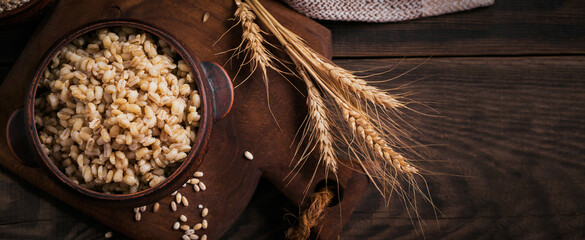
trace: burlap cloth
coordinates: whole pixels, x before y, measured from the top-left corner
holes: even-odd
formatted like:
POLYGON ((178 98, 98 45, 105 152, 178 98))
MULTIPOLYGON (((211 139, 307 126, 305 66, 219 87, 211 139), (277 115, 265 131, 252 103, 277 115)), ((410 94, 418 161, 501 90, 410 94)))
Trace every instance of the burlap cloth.
POLYGON ((472 9, 472 8, 488 6, 493 4, 495 0, 284 0, 294 9, 303 14, 311 18, 326 20, 349 21, 380 22, 390 22, 401 21, 443 14, 472 9))

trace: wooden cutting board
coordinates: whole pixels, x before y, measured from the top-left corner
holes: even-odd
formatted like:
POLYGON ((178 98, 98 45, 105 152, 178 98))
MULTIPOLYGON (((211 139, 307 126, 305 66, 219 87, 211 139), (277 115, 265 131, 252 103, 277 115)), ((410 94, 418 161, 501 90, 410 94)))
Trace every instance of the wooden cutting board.
MULTIPOLYGON (((236 89, 234 105, 227 117, 214 124, 208 151, 200 168, 205 174, 201 179, 207 186, 207 190, 195 193, 190 187, 178 190, 189 199, 190 207, 180 207, 176 213, 169 210, 170 197, 160 200, 161 210, 156 214, 151 212, 151 205, 143 215, 141 222, 135 222, 131 206, 123 209, 109 209, 84 204, 77 195, 52 181, 41 169, 26 167, 18 163, 8 150, 5 137, 0 137, 0 164, 34 185, 129 237, 139 239, 180 239, 183 231, 174 231, 171 227, 181 214, 187 215, 190 226, 202 221, 198 203, 210 209, 210 214, 206 218, 209 223, 208 230, 198 231, 198 235, 207 234, 210 239, 219 239, 246 207, 261 176, 265 177, 293 202, 302 208, 308 203, 307 197, 314 192, 316 184, 324 180, 323 169, 318 170, 314 180, 310 182, 316 164, 315 157, 294 177, 285 178, 291 171, 291 161, 294 157, 295 135, 306 114, 305 100, 302 94, 280 76, 272 71, 269 75, 270 83, 270 105, 282 130, 280 130, 268 111, 265 88, 260 78, 256 75, 236 89), (254 153, 254 160, 248 161, 242 155, 245 150, 254 153)), ((39 28, 0 87, 0 136, 6 136, 5 128, 8 118, 12 112, 23 105, 25 92, 40 58, 57 39, 75 29, 90 22, 108 19, 137 19, 160 28, 176 37, 196 53, 199 60, 226 63, 229 54, 216 54, 239 45, 241 32, 238 27, 225 35, 216 45, 212 44, 236 22, 230 20, 236 8, 231 0, 199 1, 155 1, 123 0, 91 1, 61 0, 56 5, 47 19, 39 28), (201 18, 206 11, 211 15, 204 24, 201 18)), ((341 168, 338 180, 343 192, 340 204, 329 207, 322 225, 317 228, 320 240, 336 238, 366 189, 369 181, 363 176, 346 168, 341 168)), ((315 49, 327 56, 331 56, 331 36, 327 29, 288 8, 279 1, 262 1, 281 23, 300 35, 315 49)), ((230 76, 234 76, 240 64, 236 61, 225 65, 230 76)), ((297 88, 304 89, 300 82, 290 79, 297 88)), ((240 76, 248 73, 244 71, 240 76)))

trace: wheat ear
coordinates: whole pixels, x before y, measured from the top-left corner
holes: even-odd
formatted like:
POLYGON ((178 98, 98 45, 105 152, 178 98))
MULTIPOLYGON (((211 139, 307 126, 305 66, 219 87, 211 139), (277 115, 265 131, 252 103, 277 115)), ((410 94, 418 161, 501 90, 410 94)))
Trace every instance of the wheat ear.
POLYGON ((281 71, 273 65, 273 60, 277 58, 264 46, 265 40, 262 33, 263 33, 258 24, 255 23, 256 16, 252 11, 250 7, 247 3, 236 0, 237 9, 234 15, 242 27, 242 43, 236 49, 234 54, 238 54, 243 51, 247 52, 242 65, 250 63, 252 64, 252 70, 249 76, 236 86, 237 87, 248 79, 257 68, 260 68, 262 74, 262 78, 265 85, 267 102, 267 105, 271 115, 280 130, 280 126, 272 110, 270 105, 269 82, 267 72, 267 67, 281 73, 281 71), (242 44, 245 42, 245 46, 242 44))
POLYGON ((243 30, 242 35, 244 45, 240 44, 237 49, 236 53, 240 53, 242 51, 246 51, 248 54, 244 63, 245 64, 252 63, 252 69, 260 68, 263 73, 263 76, 266 76, 266 68, 274 68, 272 60, 274 57, 264 45, 264 38, 261 29, 254 21, 256 19, 256 15, 251 11, 250 7, 247 3, 241 2, 237 5, 237 9, 234 15, 241 25, 243 30))
POLYGON ((336 97, 335 99, 342 111, 342 115, 347 122, 354 135, 360 137, 379 157, 392 165, 396 171, 411 174, 416 173, 419 171, 409 163, 401 154, 394 151, 387 141, 380 137, 379 132, 369 119, 366 113, 359 109, 353 108, 336 97))
POLYGON ((323 62, 322 65, 328 73, 331 79, 337 80, 339 85, 347 92, 353 92, 358 96, 367 100, 375 104, 391 109, 404 107, 404 104, 398 100, 398 98, 387 93, 374 86, 369 85, 365 80, 357 77, 352 73, 347 70, 333 64, 327 62, 323 62))
MULTIPOLYGON (((398 174, 405 174, 406 179, 411 179, 415 175, 420 175, 417 169, 412 165, 399 153, 394 150, 388 139, 396 137, 394 130, 398 126, 392 117, 395 109, 404 106, 397 98, 373 86, 369 85, 366 81, 339 67, 327 60, 308 46, 301 38, 280 24, 262 5, 258 0, 247 0, 253 12, 257 14, 258 18, 263 24, 279 41, 283 49, 293 61, 299 71, 307 75, 310 82, 319 87, 326 99, 332 99, 350 130, 346 131, 338 131, 335 139, 342 139, 348 146, 348 152, 353 153, 366 175, 372 180, 378 179, 383 185, 384 190, 389 184, 390 190, 402 191, 398 178, 398 174), (362 161, 359 156, 367 158, 362 161), (371 111, 372 107, 377 110, 371 111)), ((330 124, 335 124, 332 120, 328 119, 330 124)), ((378 188, 383 195, 383 189, 378 188)))
POLYGON ((326 107, 320 93, 310 80, 304 71, 299 70, 299 74, 305 83, 307 88, 307 103, 309 114, 309 123, 312 127, 307 127, 304 131, 309 131, 309 135, 314 135, 309 138, 315 138, 319 145, 320 155, 320 161, 323 161, 327 169, 336 174, 337 166, 335 150, 333 146, 333 138, 332 136, 328 117, 326 107))

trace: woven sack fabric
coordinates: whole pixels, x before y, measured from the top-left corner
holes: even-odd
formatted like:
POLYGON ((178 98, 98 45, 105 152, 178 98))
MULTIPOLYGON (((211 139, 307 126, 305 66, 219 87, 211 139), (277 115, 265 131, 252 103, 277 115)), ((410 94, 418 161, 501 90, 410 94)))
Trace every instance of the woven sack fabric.
POLYGON ((311 18, 325 20, 348 21, 381 22, 394 22, 444 14, 492 5, 495 0, 283 0, 294 9, 303 14, 311 18))

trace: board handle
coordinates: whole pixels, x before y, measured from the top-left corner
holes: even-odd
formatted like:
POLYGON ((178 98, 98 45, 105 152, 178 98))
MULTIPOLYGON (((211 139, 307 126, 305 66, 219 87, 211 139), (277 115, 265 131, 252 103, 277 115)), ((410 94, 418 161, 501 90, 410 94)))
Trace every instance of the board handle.
MULTIPOLYGON (((311 198, 317 192, 326 188, 334 195, 323 214, 324 216, 312 230, 311 239, 321 240, 338 239, 342 231, 344 225, 349 219, 368 187, 369 181, 365 175, 347 164, 339 164, 335 177, 331 172, 326 172, 324 165, 320 163, 315 155, 311 155, 306 161, 303 166, 295 176, 291 178, 291 171, 293 171, 289 164, 289 160, 285 160, 275 161, 270 164, 264 165, 260 167, 264 177, 277 187, 286 196, 301 209, 308 209, 313 201, 311 198)), ((350 162, 346 160, 340 162, 350 162)))
POLYGON ((12 113, 8 120, 6 131, 6 135, 8 146, 11 152, 18 162, 26 166, 32 167, 36 167, 38 166, 34 160, 35 159, 28 142, 26 136, 25 118, 24 113, 24 108, 21 107, 12 113))
POLYGON ((234 94, 233 85, 227 73, 221 66, 214 62, 202 62, 202 66, 206 77, 210 87, 212 95, 212 99, 213 113, 214 120, 219 120, 226 116, 229 112, 233 104, 234 98, 234 94))

